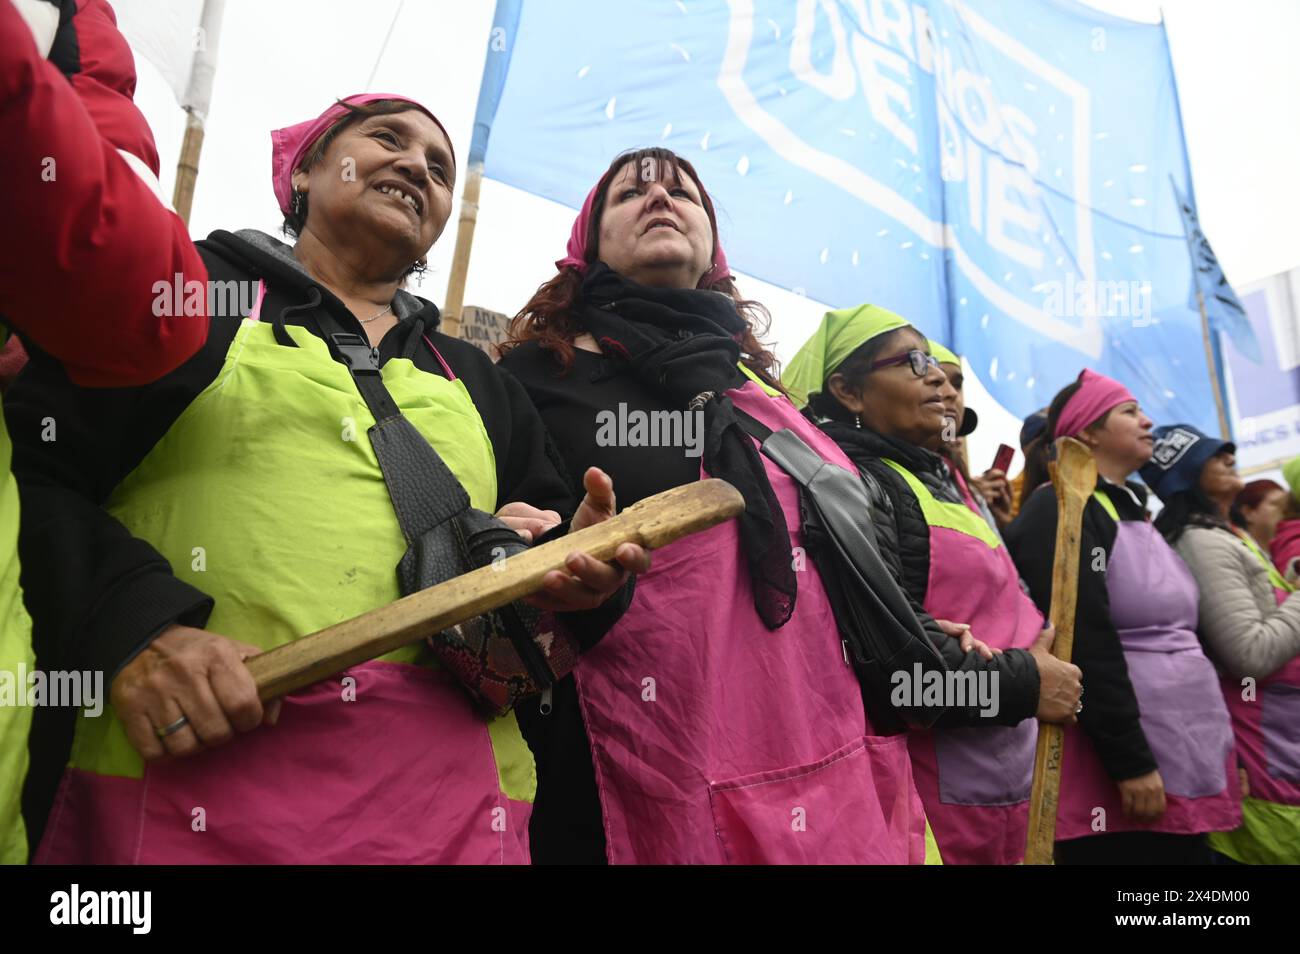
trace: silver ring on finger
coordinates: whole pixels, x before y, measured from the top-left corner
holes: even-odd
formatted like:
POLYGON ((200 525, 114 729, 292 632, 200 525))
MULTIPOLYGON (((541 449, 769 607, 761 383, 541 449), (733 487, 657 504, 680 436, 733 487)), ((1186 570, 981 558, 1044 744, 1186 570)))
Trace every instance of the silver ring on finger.
POLYGON ((155 728, 157 736, 162 739, 172 735, 184 728, 188 723, 188 719, 185 715, 181 715, 178 719, 161 728, 155 728))
POLYGON ((1083 710, 1083 704, 1081 700, 1076 704, 1075 713, 1076 715, 1080 714, 1083 710))

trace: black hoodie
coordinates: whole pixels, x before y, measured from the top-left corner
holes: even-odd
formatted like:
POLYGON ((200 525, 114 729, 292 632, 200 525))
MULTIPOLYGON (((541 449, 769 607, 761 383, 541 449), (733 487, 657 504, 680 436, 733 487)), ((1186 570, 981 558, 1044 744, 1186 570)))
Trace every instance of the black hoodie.
MULTIPOLYGON (((139 465, 193 400, 216 379, 242 318, 237 295, 217 304, 230 312, 212 314, 205 343, 189 361, 151 385, 117 389, 83 389, 72 384, 60 364, 33 348, 31 361, 7 394, 4 409, 14 446, 13 469, 19 484, 22 510, 19 545, 25 601, 33 622, 33 643, 41 669, 104 671, 106 683, 159 633, 175 623, 204 627, 213 606, 212 598, 173 575, 167 561, 148 543, 134 537, 101 507, 117 485, 139 465), (43 440, 49 418, 57 424, 56 441, 43 440)), ((393 304, 399 323, 387 332, 377 349, 380 364, 400 355, 428 374, 446 376, 427 339, 464 384, 485 426, 496 461, 497 507, 514 500, 571 515, 577 500, 576 490, 558 468, 543 423, 520 384, 475 347, 437 332, 439 310, 429 302, 400 291, 393 304)), ((334 295, 308 277, 286 246, 259 232, 216 232, 197 244, 212 282, 265 282, 267 290, 259 316, 266 322, 300 325, 321 336, 312 314, 317 307, 325 309, 346 329, 364 336, 364 327, 334 295)), ((32 732, 32 765, 25 794, 25 812, 34 845, 67 755, 74 710, 38 710, 32 732)), ((565 616, 584 646, 593 644, 628 604, 628 591, 593 612, 565 616)), ((295 493, 293 486, 267 488, 268 493, 295 493)), ((282 346, 294 346, 288 334, 276 334, 282 346)))

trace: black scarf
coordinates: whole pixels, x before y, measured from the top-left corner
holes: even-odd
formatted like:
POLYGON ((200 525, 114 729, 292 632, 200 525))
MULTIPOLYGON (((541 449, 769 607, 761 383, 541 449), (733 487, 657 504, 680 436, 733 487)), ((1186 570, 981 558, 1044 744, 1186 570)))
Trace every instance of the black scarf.
POLYGON ((641 380, 667 395, 672 407, 686 412, 702 405, 704 424, 703 467, 712 475, 728 481, 742 493, 747 507, 739 519, 740 540, 746 554, 753 587, 755 608, 766 627, 775 630, 787 622, 795 607, 796 587, 790 541, 785 518, 756 448, 739 421, 727 391, 747 381, 736 365, 740 356, 739 338, 747 326, 730 297, 713 291, 651 288, 631 282, 599 262, 588 268, 574 316, 598 342, 606 355, 641 380))

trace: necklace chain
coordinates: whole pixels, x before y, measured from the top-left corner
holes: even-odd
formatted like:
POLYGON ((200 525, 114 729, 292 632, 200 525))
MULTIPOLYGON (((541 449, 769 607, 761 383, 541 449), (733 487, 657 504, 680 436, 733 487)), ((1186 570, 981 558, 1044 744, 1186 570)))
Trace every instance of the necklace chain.
POLYGON ((359 320, 362 324, 371 322, 381 317, 392 309, 392 305, 391 303, 379 312, 369 318, 359 320))

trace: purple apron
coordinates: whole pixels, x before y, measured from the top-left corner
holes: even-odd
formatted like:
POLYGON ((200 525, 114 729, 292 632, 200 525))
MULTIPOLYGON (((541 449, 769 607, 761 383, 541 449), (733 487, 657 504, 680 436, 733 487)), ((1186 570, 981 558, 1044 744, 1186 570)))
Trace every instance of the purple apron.
MULTIPOLYGON (((1127 830, 1190 834, 1233 829, 1240 823, 1240 795, 1229 715, 1217 687, 1218 677, 1196 638, 1198 590, 1190 571, 1149 521, 1117 521, 1117 535, 1106 572, 1111 619, 1118 633, 1139 709, 1141 725, 1164 782, 1167 808, 1161 818, 1148 825, 1125 816, 1118 786, 1105 771, 1089 739, 1076 724, 1066 728, 1056 839, 1062 840, 1127 830)), ((1088 676, 1084 672, 1085 700, 1088 676)))
MULTIPOLYGON (((1029 718, 1012 727, 989 725, 910 732, 909 746, 916 782, 944 864, 1015 864, 1022 861, 1026 843, 1029 798, 1037 734, 1037 720, 1029 718)), ((929 525, 930 569, 924 608, 932 617, 970 624, 974 636, 997 649, 1028 649, 1044 626, 1041 614, 1021 589, 1017 570, 1005 547, 980 514, 959 473, 953 472, 967 504, 940 502, 915 477, 893 463, 918 498, 929 525)))
MULTIPOLYGON (((752 591, 734 520, 656 551, 651 571, 638 578, 633 605, 617 626, 579 662, 574 675, 591 746, 610 863, 922 863, 924 856, 924 815, 911 776, 905 736, 877 737, 865 717, 859 684, 846 658, 820 577, 801 549, 794 550, 798 593, 793 617, 780 630, 767 631, 753 610, 752 591)), ((770 397, 751 381, 728 394, 737 406, 774 429, 789 427, 827 460, 854 470, 839 448, 781 398, 770 397)), ((762 459, 784 512, 795 548, 801 547, 797 486, 778 467, 762 459)))

